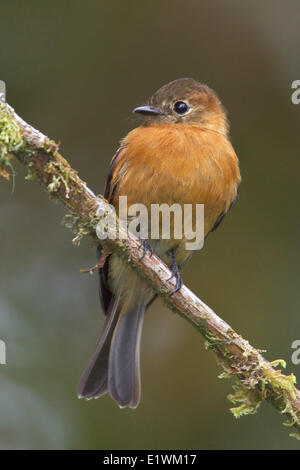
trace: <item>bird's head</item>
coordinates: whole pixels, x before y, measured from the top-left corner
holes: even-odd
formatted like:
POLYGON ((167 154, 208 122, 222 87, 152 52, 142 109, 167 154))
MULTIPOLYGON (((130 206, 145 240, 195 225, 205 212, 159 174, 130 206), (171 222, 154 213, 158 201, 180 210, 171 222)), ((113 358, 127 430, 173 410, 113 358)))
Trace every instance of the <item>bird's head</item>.
POLYGON ((190 78, 182 78, 171 82, 165 85, 155 92, 146 105, 135 108, 132 112, 142 114, 145 118, 145 125, 157 123, 189 124, 216 131, 225 134, 229 131, 226 117, 226 113, 220 101, 214 91, 207 86, 196 81, 190 78))

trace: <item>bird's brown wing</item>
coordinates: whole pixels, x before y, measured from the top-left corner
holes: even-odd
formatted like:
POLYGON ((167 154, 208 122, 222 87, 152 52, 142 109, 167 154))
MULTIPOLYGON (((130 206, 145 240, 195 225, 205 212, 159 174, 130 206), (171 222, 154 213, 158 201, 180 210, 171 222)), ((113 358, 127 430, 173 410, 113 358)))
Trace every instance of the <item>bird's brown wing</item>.
MULTIPOLYGON (((125 147, 120 147, 115 154, 112 159, 109 168, 107 179, 105 184, 104 195, 108 202, 112 204, 114 195, 117 185, 117 180, 116 176, 115 171, 118 171, 118 168, 122 161, 125 156, 125 147)), ((109 286, 108 279, 110 256, 106 260, 105 265, 99 269, 99 296, 101 305, 104 313, 106 316, 110 306, 112 303, 114 295, 109 286)), ((145 309, 147 310, 154 301, 158 295, 154 295, 149 301, 145 309)), ((100 244, 97 250, 97 259, 99 259, 103 250, 100 244)))
MULTIPOLYGON (((120 163, 125 154, 124 147, 120 147, 115 154, 112 159, 109 167, 108 174, 105 185, 104 194, 105 200, 106 198, 109 203, 113 203, 113 198, 117 183, 116 184, 114 172, 116 168, 120 163)), ((102 307, 105 315, 107 314, 109 306, 111 303, 113 295, 109 287, 108 281, 109 261, 110 255, 106 261, 104 267, 99 269, 99 296, 102 307)), ((97 250, 97 254, 98 260, 101 255, 102 249, 100 244, 97 250)))

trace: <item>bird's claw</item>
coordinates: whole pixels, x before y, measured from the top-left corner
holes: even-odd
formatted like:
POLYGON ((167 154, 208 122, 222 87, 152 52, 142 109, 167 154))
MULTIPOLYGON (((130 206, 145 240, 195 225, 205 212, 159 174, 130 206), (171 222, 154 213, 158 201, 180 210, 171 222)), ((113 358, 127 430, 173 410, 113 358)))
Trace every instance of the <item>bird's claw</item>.
POLYGON ((183 282, 180 274, 179 272, 173 275, 172 275, 170 279, 172 279, 174 276, 176 280, 176 284, 175 287, 171 293, 170 292, 170 296, 171 296, 180 290, 183 284, 183 282))
POLYGON ((143 253, 142 255, 139 259, 139 261, 142 261, 145 256, 147 252, 147 249, 150 253, 150 257, 151 257, 153 253, 153 249, 151 245, 146 239, 142 238, 140 238, 141 243, 139 247, 143 249, 143 253))
POLYGON ((171 270, 172 274, 170 278, 167 280, 172 280, 170 279, 175 278, 175 287, 171 293, 170 292, 170 296, 171 296, 177 292, 179 291, 183 284, 182 278, 181 277, 179 268, 176 262, 175 256, 173 250, 170 250, 169 253, 171 257, 172 262, 171 265, 171 270))

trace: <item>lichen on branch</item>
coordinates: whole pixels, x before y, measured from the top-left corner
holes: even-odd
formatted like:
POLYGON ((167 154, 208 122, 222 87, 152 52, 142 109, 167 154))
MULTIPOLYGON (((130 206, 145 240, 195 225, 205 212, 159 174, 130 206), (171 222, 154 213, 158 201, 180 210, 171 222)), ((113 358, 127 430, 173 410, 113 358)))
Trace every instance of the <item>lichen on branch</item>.
POLYGON ((13 164, 10 162, 13 156, 13 152, 19 151, 23 145, 23 141, 20 128, 19 127, 13 118, 12 113, 8 112, 2 112, 5 108, 5 104, 1 104, 0 127, 0 175, 8 180, 10 177, 10 173, 14 178, 15 174, 13 164))

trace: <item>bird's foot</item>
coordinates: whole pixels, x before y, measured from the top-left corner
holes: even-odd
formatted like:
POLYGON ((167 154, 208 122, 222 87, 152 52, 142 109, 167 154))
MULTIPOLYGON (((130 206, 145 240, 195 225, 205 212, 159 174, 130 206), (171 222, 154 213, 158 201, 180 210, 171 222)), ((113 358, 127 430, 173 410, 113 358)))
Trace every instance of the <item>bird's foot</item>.
POLYGON ((139 261, 143 260, 147 252, 147 249, 150 253, 150 257, 151 257, 153 253, 153 249, 150 243, 145 239, 141 237, 140 240, 141 243, 139 247, 143 249, 143 253, 141 257, 140 256, 139 261))
POLYGON ((174 251, 172 248, 168 253, 170 254, 171 260, 171 268, 172 276, 167 280, 172 280, 170 279, 175 278, 175 286, 174 290, 170 293, 170 296, 179 291, 183 284, 182 278, 181 277, 179 268, 177 264, 175 256, 174 251))

